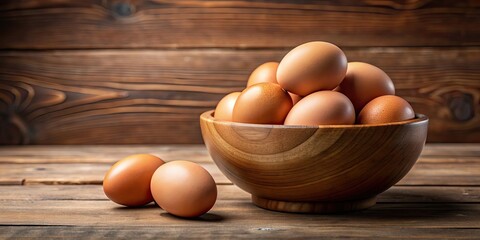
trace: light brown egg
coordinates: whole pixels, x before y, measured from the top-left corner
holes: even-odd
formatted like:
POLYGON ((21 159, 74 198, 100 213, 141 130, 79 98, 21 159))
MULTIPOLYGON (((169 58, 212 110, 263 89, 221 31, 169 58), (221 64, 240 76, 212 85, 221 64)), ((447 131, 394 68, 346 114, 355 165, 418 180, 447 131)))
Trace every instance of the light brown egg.
POLYGON ((276 79, 276 73, 279 63, 277 62, 267 62, 263 64, 262 64, 255 69, 250 75, 247 83, 247 87, 248 87, 255 84, 265 82, 278 83, 276 79))
POLYGON ((395 90, 394 85, 391 79, 384 71, 377 67, 367 63, 359 62, 352 62, 348 64, 348 69, 345 78, 336 90, 346 95, 352 102, 357 113, 370 101, 375 98, 384 95, 395 95, 395 90))
POLYGON ((290 95, 290 96, 292 100, 293 105, 294 105, 299 102, 302 98, 301 96, 294 94, 290 92, 287 93, 290 95))
POLYGON ((237 99, 240 94, 240 92, 232 92, 221 99, 217 105, 214 114, 214 118, 219 121, 232 121, 232 115, 234 106, 237 99))
POLYGON ((415 115, 413 109, 407 101, 400 97, 392 95, 386 95, 375 98, 364 106, 364 108, 360 112, 357 118, 357 123, 364 124, 375 124, 397 122, 412 119, 416 116, 415 115))
POLYGON ((285 55, 278 66, 277 73, 277 81, 284 89, 300 96, 305 96, 311 93, 322 90, 331 90, 338 86, 345 76, 347 69, 347 58, 341 49, 330 43, 317 41, 315 42, 309 42, 298 46, 285 55))
POLYGON ((347 97, 340 93, 332 91, 318 91, 303 98, 292 108, 285 120, 285 125, 309 125, 313 126, 318 125, 340 125, 353 124, 355 121, 355 114, 353 105, 347 97))
POLYGON ((195 163, 186 161, 173 161, 165 164, 158 168, 154 174, 151 181, 151 190, 156 203, 166 211, 174 215, 182 217, 194 217, 199 216, 207 212, 212 208, 216 201, 217 195, 217 190, 215 182, 211 175, 202 167, 195 163))
POLYGON ((283 124, 285 118, 293 105, 292 100, 289 94, 277 84, 271 83, 260 83, 251 86, 242 91, 235 104, 233 112, 233 122, 265 124, 283 124))
POLYGON ((103 190, 107 197, 116 203, 127 206, 142 206, 152 201, 153 199, 150 189, 150 182, 153 174, 164 162, 163 160, 155 156, 148 154, 138 154, 129 156, 115 163, 106 174, 103 181, 103 190))

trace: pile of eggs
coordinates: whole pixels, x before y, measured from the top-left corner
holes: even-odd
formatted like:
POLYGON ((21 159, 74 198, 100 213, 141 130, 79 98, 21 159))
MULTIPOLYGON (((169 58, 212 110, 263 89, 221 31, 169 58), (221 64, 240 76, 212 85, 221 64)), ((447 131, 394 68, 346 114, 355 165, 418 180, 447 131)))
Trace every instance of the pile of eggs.
POLYGON ((113 165, 106 174, 103 181, 103 188, 104 192, 108 198, 117 203, 129 207, 139 207, 148 204, 154 200, 158 205, 166 211, 174 215, 181 217, 197 217, 207 212, 212 208, 216 201, 217 195, 217 190, 215 182, 209 172, 199 165, 195 163, 187 161, 172 161, 165 163, 162 159, 150 154, 136 154, 124 158, 113 165))
POLYGON ((246 89, 241 92, 234 92, 227 95, 217 104, 214 114, 215 120, 246 123, 265 124, 306 125, 335 125, 364 124, 376 124, 403 121, 415 118, 415 114, 410 104, 402 98, 395 95, 394 84, 388 75, 381 69, 371 64, 360 62, 348 62, 344 52, 336 46, 327 42, 316 41, 306 43, 296 47, 285 55, 281 62, 267 62, 257 67, 251 74, 248 80, 246 89))

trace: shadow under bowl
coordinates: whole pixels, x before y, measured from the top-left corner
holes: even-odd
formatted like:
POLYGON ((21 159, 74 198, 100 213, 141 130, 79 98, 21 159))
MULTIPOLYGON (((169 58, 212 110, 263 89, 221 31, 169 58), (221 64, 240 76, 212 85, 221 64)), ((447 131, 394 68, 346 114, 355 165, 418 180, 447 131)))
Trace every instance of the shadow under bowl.
POLYGON ((428 119, 425 115, 417 114, 415 119, 401 122, 371 125, 331 125, 307 126, 253 124, 219 121, 213 119, 213 110, 204 113, 199 117, 203 139, 212 158, 224 175, 240 188, 251 194, 253 203, 259 207, 271 210, 287 212, 322 213, 332 213, 364 209, 375 205, 377 195, 388 189, 404 177, 414 165, 422 150, 427 137, 428 119))

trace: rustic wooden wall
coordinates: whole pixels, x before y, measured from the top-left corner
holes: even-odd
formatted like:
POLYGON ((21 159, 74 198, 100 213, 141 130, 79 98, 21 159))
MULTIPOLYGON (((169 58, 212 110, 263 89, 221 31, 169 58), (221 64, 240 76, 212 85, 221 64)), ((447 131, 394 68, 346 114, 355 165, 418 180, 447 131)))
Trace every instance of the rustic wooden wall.
POLYGON ((263 61, 278 60, 292 47, 311 40, 323 40, 335 43, 344 49, 350 61, 366 61, 382 67, 394 80, 398 94, 410 101, 417 112, 428 114, 431 120, 428 140, 432 142, 480 142, 480 1, 435 0, 389 1, 365 0, 359 1, 240 1, 84 0, 5 0, 0 2, 0 144, 86 144, 111 143, 201 143, 198 119, 199 113, 213 108, 218 100, 228 92, 241 90, 250 71, 263 61))

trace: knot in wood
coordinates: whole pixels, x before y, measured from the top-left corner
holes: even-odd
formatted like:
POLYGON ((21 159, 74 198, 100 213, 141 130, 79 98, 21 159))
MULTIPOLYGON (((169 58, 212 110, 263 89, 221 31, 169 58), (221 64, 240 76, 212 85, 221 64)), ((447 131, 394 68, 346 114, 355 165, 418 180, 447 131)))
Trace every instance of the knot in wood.
POLYGON ((449 99, 448 106, 452 115, 455 120, 460 121, 467 121, 473 118, 474 116, 474 107, 473 102, 474 100, 472 95, 467 93, 456 93, 449 99))
POLYGON ((112 9, 118 16, 125 17, 131 16, 135 11, 135 7, 129 3, 125 2, 118 2, 113 5, 113 9, 112 9))

